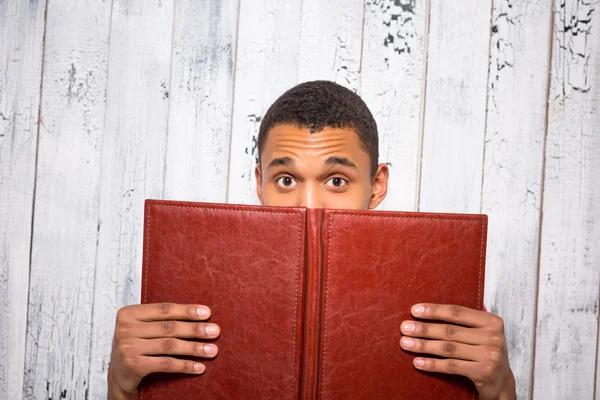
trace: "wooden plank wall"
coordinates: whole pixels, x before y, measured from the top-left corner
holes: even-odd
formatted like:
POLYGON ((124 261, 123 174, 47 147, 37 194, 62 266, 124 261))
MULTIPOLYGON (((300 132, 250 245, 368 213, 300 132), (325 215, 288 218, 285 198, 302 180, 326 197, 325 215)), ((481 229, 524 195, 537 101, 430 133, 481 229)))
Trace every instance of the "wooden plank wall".
POLYGON ((465 0, 459 3, 436 0, 293 1, 259 0, 89 0, 33 1, 0 0, 0 361, 0 399, 106 398, 105 381, 116 309, 139 300, 144 197, 257 204, 252 171, 257 155, 256 138, 260 121, 273 99, 296 83, 316 79, 333 80, 361 94, 379 123, 381 161, 391 165, 390 193, 381 209, 488 213, 490 220, 485 305, 505 319, 508 344, 520 399, 600 399, 599 319, 600 267, 600 0, 465 0))

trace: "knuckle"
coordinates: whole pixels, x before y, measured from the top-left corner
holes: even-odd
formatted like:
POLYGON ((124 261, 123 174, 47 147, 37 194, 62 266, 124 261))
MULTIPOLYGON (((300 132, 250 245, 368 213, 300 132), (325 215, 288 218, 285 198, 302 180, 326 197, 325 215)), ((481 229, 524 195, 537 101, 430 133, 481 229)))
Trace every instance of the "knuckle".
POLYGON ((504 332, 504 322, 502 318, 494 315, 492 321, 491 325, 493 329, 500 332, 504 332))
POLYGON ((457 334, 457 330, 458 331, 456 326, 451 324, 447 324, 446 327, 445 332, 446 338, 450 339, 454 338, 457 334))
POLYGON ((463 312, 463 308, 457 305, 453 305, 450 307, 450 311, 451 315, 455 318, 459 318, 462 314, 463 312))
POLYGON ((427 342, 424 340, 417 340, 416 342, 417 344, 418 352, 423 353, 425 353, 427 348, 427 342))
POLYGON ((123 360, 123 364, 127 370, 135 372, 137 368, 138 364, 138 360, 137 357, 133 356, 125 356, 123 360))
POLYGON ((133 355, 132 349, 131 345, 125 342, 119 344, 117 348, 118 354, 121 359, 126 360, 128 357, 133 355))
POLYGON ((505 344, 505 341, 503 335, 502 335, 497 334, 493 335, 489 338, 489 342, 491 346, 497 349, 503 348, 505 344))
POLYGON ((197 323, 193 324, 193 334, 199 337, 204 337, 205 335, 205 329, 204 324, 200 323, 197 323))
POLYGON ((121 343, 127 336, 126 330, 122 328, 118 327, 115 329, 114 338, 117 343, 121 343))
POLYGON ((448 372, 453 373, 453 374, 457 372, 459 368, 459 366, 457 362, 453 360, 449 360, 447 365, 448 371, 448 372))
POLYGON ((123 321, 128 319, 131 313, 131 306, 126 306, 121 308, 117 311, 117 315, 116 322, 117 320, 117 325, 123 321))
POLYGON ((425 365, 427 366, 429 370, 434 371, 436 370, 436 360, 432 358, 427 361, 425 365))
POLYGON ((171 321, 164 321, 162 322, 161 323, 161 330, 163 334, 171 334, 174 330, 175 326, 173 322, 171 321))
POLYGON ((495 371, 495 367, 493 363, 487 363, 483 366, 482 371, 483 379, 488 381, 493 379, 495 371))
POLYGON ((194 353, 196 354, 200 354, 200 355, 204 354, 204 344, 200 342, 196 342, 194 345, 194 353))
POLYGON ((189 361, 186 361, 182 363, 181 368, 181 372, 186 373, 188 373, 192 371, 193 369, 193 363, 189 361))
POLYGON ((164 357, 166 358, 161 359, 160 364, 161 371, 171 371, 173 368, 173 359, 168 357, 164 357))
POLYGON ((456 351, 456 347, 454 343, 450 342, 446 342, 443 346, 443 353, 447 355, 453 355, 456 351))
POLYGON ((164 315, 168 314, 171 308, 171 305, 168 303, 162 302, 164 303, 157 303, 156 305, 157 309, 160 314, 164 315))
POLYGON ((419 323, 421 324, 417 324, 417 331, 420 331, 421 334, 426 335, 429 333, 430 329, 430 325, 425 323, 419 323))
POLYGON ((492 364, 496 365, 499 363, 501 355, 501 352, 497 349, 490 349, 488 354, 488 358, 492 364))
POLYGON ((162 350, 165 352, 169 352, 174 348, 175 344, 175 343, 174 339, 170 338, 164 338, 166 339, 162 339, 162 350))

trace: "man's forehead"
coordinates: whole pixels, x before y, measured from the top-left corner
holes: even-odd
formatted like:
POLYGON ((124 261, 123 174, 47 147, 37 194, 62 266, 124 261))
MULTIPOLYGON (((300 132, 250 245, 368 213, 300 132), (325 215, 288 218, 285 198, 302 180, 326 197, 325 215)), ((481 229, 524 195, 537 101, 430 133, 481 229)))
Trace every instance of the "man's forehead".
POLYGON ((360 144, 358 136, 352 128, 338 128, 324 127, 321 131, 311 132, 311 128, 292 125, 277 125, 268 132, 265 143, 265 150, 275 153, 288 151, 295 152, 299 150, 332 151, 346 151, 360 148, 360 144))
MULTIPOLYGON (((347 157, 339 156, 331 156, 323 160, 323 165, 340 165, 352 168, 357 168, 356 164, 351 160, 347 157)), ((274 168, 280 166, 293 166, 296 164, 296 160, 291 157, 285 156, 283 157, 276 157, 271 160, 267 166, 267 168, 274 168)))

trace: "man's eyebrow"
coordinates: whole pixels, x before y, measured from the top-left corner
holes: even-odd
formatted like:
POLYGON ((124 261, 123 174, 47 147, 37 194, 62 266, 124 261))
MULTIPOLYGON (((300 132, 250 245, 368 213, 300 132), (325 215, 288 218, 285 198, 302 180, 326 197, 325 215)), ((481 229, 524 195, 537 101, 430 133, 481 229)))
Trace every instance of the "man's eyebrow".
POLYGON ((349 167, 356 168, 356 165, 346 157, 329 157, 324 163, 327 165, 341 165, 349 167))
POLYGON ((280 157, 272 160, 267 167, 269 169, 278 166, 289 166, 295 164, 294 160, 292 158, 288 157, 280 157))

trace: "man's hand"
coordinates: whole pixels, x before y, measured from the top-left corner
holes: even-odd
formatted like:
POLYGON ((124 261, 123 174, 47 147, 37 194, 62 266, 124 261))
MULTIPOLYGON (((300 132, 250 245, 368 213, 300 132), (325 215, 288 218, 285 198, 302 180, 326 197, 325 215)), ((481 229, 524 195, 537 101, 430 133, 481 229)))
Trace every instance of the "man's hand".
POLYGON ((215 344, 182 339, 213 339, 219 336, 220 328, 217 324, 200 322, 209 318, 211 312, 208 307, 199 305, 184 305, 169 303, 134 305, 121 308, 117 315, 110 365, 108 375, 109 399, 121 399, 136 398, 137 388, 143 377, 151 373, 160 372, 202 374, 206 367, 201 363, 177 358, 172 356, 189 356, 209 358, 216 356, 218 350, 215 344))
POLYGON ((416 357, 413 362, 416 368, 425 371, 461 375, 467 377, 473 381, 480 395, 480 400, 516 399, 514 378, 510 369, 504 331, 504 324, 501 318, 490 313, 453 305, 417 304, 410 309, 413 316, 420 319, 439 321, 434 323, 411 321, 404 321, 401 325, 402 338, 399 345, 407 351, 444 357, 444 359, 416 357))

